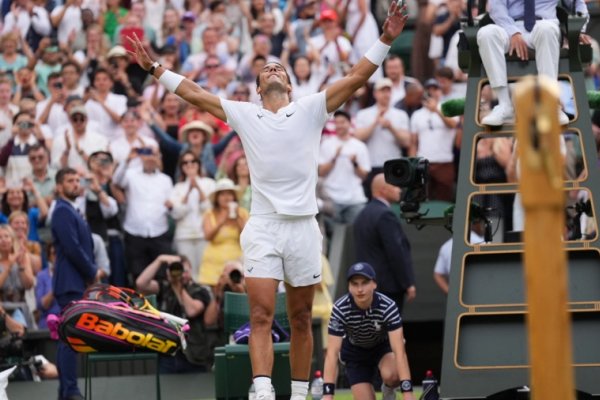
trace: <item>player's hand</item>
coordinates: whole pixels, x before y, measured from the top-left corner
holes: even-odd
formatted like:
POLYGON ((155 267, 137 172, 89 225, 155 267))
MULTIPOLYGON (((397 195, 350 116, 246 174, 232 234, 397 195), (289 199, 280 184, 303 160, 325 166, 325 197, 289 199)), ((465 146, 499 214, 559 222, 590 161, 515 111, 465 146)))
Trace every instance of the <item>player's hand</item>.
POLYGON ((524 61, 528 59, 528 48, 526 43, 521 34, 517 33, 512 36, 510 40, 509 52, 507 53, 510 55, 516 54, 519 59, 524 61))
POLYGON ((408 18, 406 11, 406 4, 400 7, 396 1, 392 1, 389 7, 388 12, 388 16, 385 21, 383 27, 383 31, 382 36, 383 42, 389 45, 400 35, 403 30, 405 25, 408 18))
POLYGON ((406 298, 407 302, 412 302, 416 297, 416 287, 413 285, 406 290, 406 298))
POLYGON ((403 395, 403 400, 416 400, 416 398, 413 392, 404 392, 403 395))
POLYGON ((592 43, 591 37, 588 35, 584 33, 581 33, 579 39, 579 43, 582 44, 591 45, 592 43))
POLYGON ((153 62, 145 49, 143 44, 134 32, 133 38, 129 36, 126 38, 133 47, 133 51, 128 50, 128 53, 134 57, 142 68, 147 71, 151 68, 153 62))

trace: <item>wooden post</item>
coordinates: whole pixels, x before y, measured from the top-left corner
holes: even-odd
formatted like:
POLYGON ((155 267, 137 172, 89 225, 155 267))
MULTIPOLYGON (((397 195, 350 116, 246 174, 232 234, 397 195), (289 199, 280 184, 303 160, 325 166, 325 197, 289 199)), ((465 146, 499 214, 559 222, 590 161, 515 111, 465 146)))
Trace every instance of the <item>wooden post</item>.
POLYGON ((525 230, 524 234, 525 254, 524 258, 528 313, 529 352, 530 356, 532 399, 575 399, 572 357, 571 323, 567 308, 568 290, 567 262, 562 239, 565 221, 565 192, 563 188, 563 158, 560 152, 560 129, 557 112, 559 106, 558 83, 545 78, 528 76, 515 86, 516 131, 521 175, 520 180, 520 190, 525 213, 525 230))

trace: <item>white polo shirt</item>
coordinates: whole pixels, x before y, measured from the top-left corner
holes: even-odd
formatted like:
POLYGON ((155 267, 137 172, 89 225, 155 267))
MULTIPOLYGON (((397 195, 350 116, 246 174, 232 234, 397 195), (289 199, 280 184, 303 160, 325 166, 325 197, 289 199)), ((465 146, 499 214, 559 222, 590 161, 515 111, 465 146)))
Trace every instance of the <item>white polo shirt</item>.
POLYGON ((255 104, 221 99, 221 104, 227 117, 227 122, 240 136, 248 162, 251 178, 252 196, 251 215, 262 215, 275 213, 284 215, 301 216, 315 215, 318 211, 316 197, 317 172, 321 133, 323 127, 328 117, 325 91, 299 99, 274 113, 255 104))

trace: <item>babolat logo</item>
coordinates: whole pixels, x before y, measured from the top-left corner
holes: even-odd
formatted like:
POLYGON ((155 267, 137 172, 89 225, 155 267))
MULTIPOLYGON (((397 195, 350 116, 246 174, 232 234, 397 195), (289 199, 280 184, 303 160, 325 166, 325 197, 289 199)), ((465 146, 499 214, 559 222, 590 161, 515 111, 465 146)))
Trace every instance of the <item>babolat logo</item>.
POLYGON ((104 335, 108 335, 118 339, 140 347, 144 347, 157 352, 163 353, 167 353, 178 344, 170 340, 164 340, 156 337, 151 333, 142 333, 124 327, 120 322, 114 323, 102 319, 95 314, 87 313, 83 313, 76 324, 76 328, 89 331, 93 331, 104 335))

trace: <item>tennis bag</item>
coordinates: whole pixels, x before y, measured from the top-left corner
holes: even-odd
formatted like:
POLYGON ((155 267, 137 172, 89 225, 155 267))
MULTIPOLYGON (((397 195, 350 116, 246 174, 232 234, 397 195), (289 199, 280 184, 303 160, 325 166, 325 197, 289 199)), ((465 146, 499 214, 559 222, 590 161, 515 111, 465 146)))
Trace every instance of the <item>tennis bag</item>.
POLYGON ((185 347, 185 338, 183 332, 185 328, 163 317, 160 313, 140 309, 136 302, 131 301, 131 291, 140 299, 144 297, 128 289, 118 288, 108 285, 93 285, 85 294, 83 300, 73 301, 64 308, 59 319, 58 332, 60 339, 76 352, 130 352, 142 350, 153 351, 167 355, 174 355, 180 348, 185 347), (123 295, 123 290, 128 291, 123 295), (116 293, 119 298, 114 297, 116 293))

